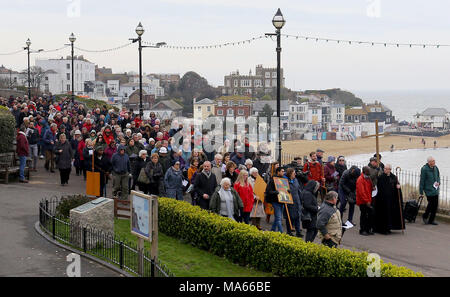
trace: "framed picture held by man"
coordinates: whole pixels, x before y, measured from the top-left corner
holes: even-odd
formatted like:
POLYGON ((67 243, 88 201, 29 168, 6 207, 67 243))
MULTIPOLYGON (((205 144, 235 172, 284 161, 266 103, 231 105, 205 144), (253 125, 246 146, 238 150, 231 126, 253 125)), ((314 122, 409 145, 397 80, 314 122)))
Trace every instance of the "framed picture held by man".
POLYGON ((279 192, 278 197, 279 203, 294 204, 293 199, 291 194, 290 193, 289 183, 287 179, 285 178, 273 177, 274 181, 276 190, 279 192))

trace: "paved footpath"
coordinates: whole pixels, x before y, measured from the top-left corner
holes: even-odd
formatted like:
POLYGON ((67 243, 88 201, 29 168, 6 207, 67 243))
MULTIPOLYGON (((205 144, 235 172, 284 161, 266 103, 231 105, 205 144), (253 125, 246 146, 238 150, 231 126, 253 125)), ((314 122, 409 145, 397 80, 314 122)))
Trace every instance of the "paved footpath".
MULTIPOLYGON (((38 203, 43 198, 55 195, 59 196, 62 192, 73 193, 81 193, 84 189, 75 189, 81 187, 81 183, 73 183, 67 187, 59 186, 59 172, 53 173, 46 172, 40 161, 39 173, 31 172, 31 182, 27 184, 12 182, 8 184, 0 184, 0 270, 0 276, 36 276, 65 277, 67 265, 66 258, 70 251, 60 248, 49 242, 35 231, 34 226, 38 219, 38 203)), ((121 275, 88 259, 81 257, 81 277, 112 277, 121 275)), ((72 179, 80 178, 73 174, 72 179)))
MULTIPOLYGON (((0 184, 0 199, 2 207, 0 207, 0 276, 64 276, 67 265, 65 258, 70 252, 58 248, 41 237, 34 229, 34 225, 38 218, 38 203, 42 198, 65 193, 85 193, 85 183, 82 176, 76 176, 73 169, 68 186, 60 187, 59 176, 59 171, 52 173, 45 171, 42 160, 40 160, 37 174, 33 172, 30 184, 23 184, 15 182, 8 185, 0 184)), ((406 230, 404 235, 399 231, 395 231, 389 236, 377 234, 366 237, 358 235, 359 225, 344 233, 342 248, 361 250, 378 253, 384 261, 408 267, 416 271, 420 271, 427 276, 450 276, 450 225, 441 221, 438 226, 424 225, 420 219, 416 223, 406 224, 406 230)), ((82 276, 118 276, 118 274, 102 266, 82 258, 82 276)), ((355 223, 359 224, 359 211, 356 206, 354 218, 355 223)), ((111 198, 111 183, 107 188, 107 196, 111 198)), ((263 229, 270 230, 271 225, 264 222, 263 229)), ((318 237, 314 242, 319 243, 318 237)), ((346 213, 343 218, 348 218, 346 213)))

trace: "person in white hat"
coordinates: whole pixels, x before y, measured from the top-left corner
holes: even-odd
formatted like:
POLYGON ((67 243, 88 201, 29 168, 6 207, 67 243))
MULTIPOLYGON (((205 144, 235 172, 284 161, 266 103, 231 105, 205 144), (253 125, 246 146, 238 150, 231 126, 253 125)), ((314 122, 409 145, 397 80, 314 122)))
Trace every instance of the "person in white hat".
POLYGON ((168 152, 168 151, 166 147, 161 147, 159 150, 159 162, 161 163, 163 170, 164 175, 170 167, 171 165, 170 155, 169 157, 168 152))

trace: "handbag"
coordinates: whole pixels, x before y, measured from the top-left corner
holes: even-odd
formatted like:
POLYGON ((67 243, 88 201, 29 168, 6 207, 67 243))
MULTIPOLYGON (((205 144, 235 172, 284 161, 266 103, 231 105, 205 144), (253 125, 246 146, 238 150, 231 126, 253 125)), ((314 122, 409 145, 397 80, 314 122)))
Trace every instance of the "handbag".
POLYGON ((150 180, 147 175, 146 176, 145 170, 143 167, 140 172, 138 177, 137 182, 144 184, 150 184, 150 180))
POLYGON ((349 204, 355 204, 356 202, 356 195, 355 193, 351 193, 347 196, 347 200, 349 204))

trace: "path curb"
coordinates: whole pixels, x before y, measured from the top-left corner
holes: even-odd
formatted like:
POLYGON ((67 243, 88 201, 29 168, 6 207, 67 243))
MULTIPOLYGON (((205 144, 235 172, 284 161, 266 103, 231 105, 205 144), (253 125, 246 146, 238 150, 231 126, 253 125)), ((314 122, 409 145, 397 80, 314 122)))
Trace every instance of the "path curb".
POLYGON ((134 276, 127 272, 123 270, 122 270, 114 265, 100 259, 94 256, 88 254, 81 251, 60 243, 52 238, 47 234, 43 231, 41 230, 39 221, 35 223, 34 227, 36 232, 43 237, 48 241, 53 244, 59 247, 67 250, 77 254, 95 262, 120 274, 122 274, 120 276, 130 277, 134 277, 134 276))

